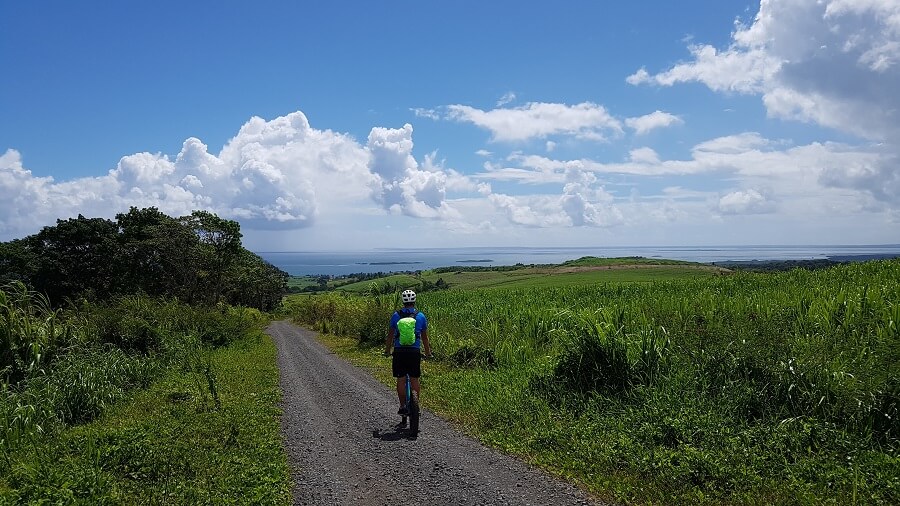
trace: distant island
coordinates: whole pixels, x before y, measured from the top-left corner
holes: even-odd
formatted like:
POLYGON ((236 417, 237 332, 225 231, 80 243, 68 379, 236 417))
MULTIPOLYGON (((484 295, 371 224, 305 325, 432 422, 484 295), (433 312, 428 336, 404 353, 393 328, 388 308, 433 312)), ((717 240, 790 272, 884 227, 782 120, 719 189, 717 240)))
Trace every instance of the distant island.
POLYGON ((467 259, 465 260, 459 260, 456 262, 461 263, 490 263, 494 261, 491 259, 467 259))

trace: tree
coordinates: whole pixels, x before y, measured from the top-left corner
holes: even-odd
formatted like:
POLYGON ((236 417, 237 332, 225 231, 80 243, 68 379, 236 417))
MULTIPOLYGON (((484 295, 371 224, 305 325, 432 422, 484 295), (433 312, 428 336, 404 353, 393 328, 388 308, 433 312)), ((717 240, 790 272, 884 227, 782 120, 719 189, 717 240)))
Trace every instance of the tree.
POLYGON ((31 282, 37 290, 45 293, 54 304, 60 304, 64 298, 90 292, 103 299, 120 290, 121 272, 117 237, 118 227, 113 221, 100 218, 89 218, 79 215, 76 219, 58 220, 56 225, 45 227, 37 234, 25 239, 26 248, 39 261, 31 282))
POLYGON ((164 214, 154 207, 142 209, 131 207, 128 213, 116 215, 125 273, 125 282, 135 290, 141 290, 148 294, 157 296, 161 295, 174 296, 190 301, 192 294, 191 290, 196 284, 196 256, 193 252, 198 248, 199 240, 193 231, 175 219, 164 214))
POLYGON ((208 302, 217 303, 221 300, 223 288, 223 277, 243 248, 240 240, 242 236, 238 222, 221 218, 207 211, 194 211, 190 216, 182 217, 181 222, 191 230, 198 238, 199 244, 196 250, 198 266, 198 284, 199 292, 208 302))
POLYGON ((116 214, 116 221, 80 216, 76 219, 58 220, 56 225, 45 227, 37 234, 22 239, 0 244, 0 283, 20 281, 47 295, 54 307, 62 304, 67 297, 80 296, 101 300, 116 295, 142 292, 157 297, 177 297, 190 303, 214 304, 221 301, 269 310, 277 306, 286 290, 287 274, 242 247, 239 224, 205 211, 196 211, 189 216, 174 219, 153 207, 141 209, 132 207, 127 213, 116 214))
POLYGON ((14 281, 19 281, 26 284, 31 284, 31 281, 37 269, 38 259, 24 241, 19 238, 10 242, 0 243, 0 286, 4 286, 14 281))
POLYGON ((231 304, 255 307, 265 311, 271 310, 277 307, 287 289, 288 274, 267 262, 257 255, 243 248, 227 275, 226 300, 231 304))

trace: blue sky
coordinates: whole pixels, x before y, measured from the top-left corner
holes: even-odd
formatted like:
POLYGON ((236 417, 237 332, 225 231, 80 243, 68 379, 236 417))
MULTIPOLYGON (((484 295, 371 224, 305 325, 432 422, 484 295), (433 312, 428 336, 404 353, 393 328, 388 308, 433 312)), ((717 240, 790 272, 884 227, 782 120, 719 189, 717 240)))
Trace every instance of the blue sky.
POLYGON ((174 216, 203 208, 241 222, 247 246, 255 250, 340 250, 384 247, 813 244, 900 243, 900 44, 900 4, 895 0, 764 1, 604 2, 362 2, 0 2, 0 193, 0 241, 31 234, 58 219, 79 215, 112 217, 130 206, 155 206, 174 216))

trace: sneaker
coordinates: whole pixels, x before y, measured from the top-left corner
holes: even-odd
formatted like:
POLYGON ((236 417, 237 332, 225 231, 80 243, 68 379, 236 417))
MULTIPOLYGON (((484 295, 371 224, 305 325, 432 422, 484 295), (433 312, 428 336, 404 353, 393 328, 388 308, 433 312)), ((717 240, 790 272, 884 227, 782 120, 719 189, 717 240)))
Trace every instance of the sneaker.
POLYGON ((409 413, 407 408, 405 407, 401 407, 400 409, 399 407, 397 414, 400 415, 406 416, 409 413))

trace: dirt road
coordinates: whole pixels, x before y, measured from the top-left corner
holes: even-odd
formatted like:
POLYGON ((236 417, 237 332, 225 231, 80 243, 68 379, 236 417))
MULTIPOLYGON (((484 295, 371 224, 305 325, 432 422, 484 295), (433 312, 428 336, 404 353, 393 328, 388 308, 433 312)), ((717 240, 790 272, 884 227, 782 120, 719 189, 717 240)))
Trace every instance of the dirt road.
POLYGON ((427 411, 422 413, 422 430, 416 439, 395 428, 398 421, 396 394, 365 372, 348 364, 316 341, 314 333, 285 322, 274 322, 267 330, 277 344, 283 396, 282 432, 294 481, 294 505, 391 505, 414 504, 447 506, 464 505, 576 505, 597 504, 583 492, 513 458, 488 448, 458 432, 448 423, 427 411))

